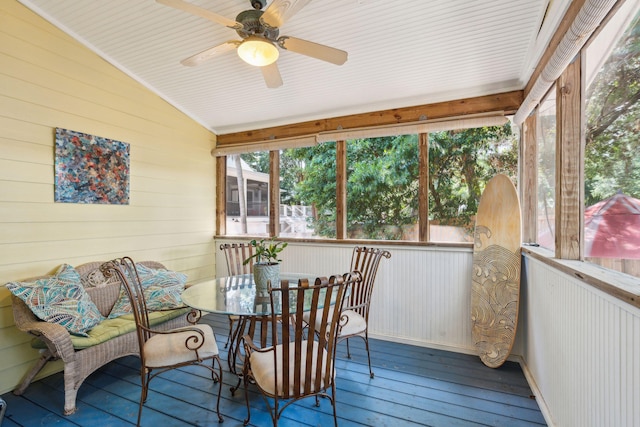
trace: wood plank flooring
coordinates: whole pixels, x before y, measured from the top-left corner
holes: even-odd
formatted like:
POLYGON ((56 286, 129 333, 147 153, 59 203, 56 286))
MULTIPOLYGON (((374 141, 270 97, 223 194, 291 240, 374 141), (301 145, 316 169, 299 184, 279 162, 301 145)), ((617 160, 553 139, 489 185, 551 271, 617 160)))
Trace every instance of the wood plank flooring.
MULTIPOLYGON (((545 421, 518 364, 509 361, 499 369, 487 368, 474 356, 371 339, 374 379, 369 379, 365 348, 360 339, 350 341, 352 360, 346 359, 346 347, 344 343, 338 348, 337 375, 337 408, 340 426, 545 426, 545 421)), ((59 373, 33 383, 21 397, 8 393, 1 397, 8 403, 2 427, 51 425, 62 426, 126 426, 135 424, 140 393, 139 360, 135 357, 126 357, 110 363, 89 377, 78 392, 77 413, 67 417, 63 416, 63 375, 59 373)), ((158 427, 173 426, 218 426, 214 408, 218 389, 207 375, 208 371, 194 367, 167 372, 151 381, 149 397, 143 410, 142 425, 158 427)), ((221 402, 221 411, 225 419, 223 427, 241 426, 246 414, 243 389, 232 396, 229 389, 237 380, 227 369, 224 345, 228 328, 227 317, 209 314, 202 320, 212 325, 216 332, 225 371, 221 402)), ((284 412, 280 426, 333 426, 330 403, 323 400, 318 408, 312 398, 294 404, 284 412)), ((251 426, 270 426, 271 422, 265 403, 256 391, 250 388, 251 426)))

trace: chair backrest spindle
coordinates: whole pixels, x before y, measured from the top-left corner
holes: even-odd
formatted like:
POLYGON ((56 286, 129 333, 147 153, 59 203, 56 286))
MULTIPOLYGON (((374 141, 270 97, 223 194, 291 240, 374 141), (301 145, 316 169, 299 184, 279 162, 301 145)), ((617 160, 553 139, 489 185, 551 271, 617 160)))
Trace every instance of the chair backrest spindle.
POLYGON ((220 249, 224 252, 227 266, 227 271, 229 276, 245 274, 251 274, 253 270, 253 257, 247 264, 243 264, 245 260, 253 255, 253 247, 248 243, 224 243, 220 245, 220 249))

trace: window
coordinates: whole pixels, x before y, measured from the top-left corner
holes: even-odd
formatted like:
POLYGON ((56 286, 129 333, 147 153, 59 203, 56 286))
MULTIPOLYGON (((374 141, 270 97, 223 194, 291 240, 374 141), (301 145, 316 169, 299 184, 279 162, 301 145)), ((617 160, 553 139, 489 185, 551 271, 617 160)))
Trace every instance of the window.
POLYGON ((267 235, 269 219, 268 215, 269 197, 269 152, 258 152, 248 154, 227 156, 226 196, 227 194, 226 207, 227 216, 226 223, 228 235, 267 235))
POLYGON ((537 241, 540 246, 553 250, 555 249, 555 202, 556 164, 556 86, 554 85, 541 103, 538 110, 538 127, 537 131, 538 157, 537 161, 538 169, 538 179, 537 186, 538 190, 537 223, 537 241))
POLYGON ((417 240, 418 214, 418 186, 419 164, 417 134, 347 140, 347 228, 348 238, 357 239, 401 240, 417 240))
POLYGON ((518 141, 510 122, 503 126, 496 126, 429 133, 429 214, 430 240, 452 242, 473 242, 475 219, 481 195, 488 181, 497 173, 504 173, 516 183, 518 158, 518 141))
POLYGON ((327 143, 303 148, 293 148, 280 151, 280 236, 293 237, 335 238, 336 186, 336 156, 335 143, 327 143))
POLYGON ((585 210, 584 215, 584 260, 640 277, 640 59, 640 15, 634 2, 627 2, 586 49, 585 80, 585 113, 586 117, 584 171, 585 210), (637 10, 628 10, 632 6, 637 10))

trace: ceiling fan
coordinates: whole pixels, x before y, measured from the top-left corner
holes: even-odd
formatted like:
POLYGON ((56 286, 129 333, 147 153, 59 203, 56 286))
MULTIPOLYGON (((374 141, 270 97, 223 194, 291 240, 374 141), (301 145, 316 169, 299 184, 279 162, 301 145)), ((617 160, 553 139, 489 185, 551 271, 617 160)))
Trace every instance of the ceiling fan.
POLYGON ((220 54, 236 49, 239 56, 246 62, 252 65, 260 67, 267 87, 276 88, 282 85, 282 80, 276 61, 280 55, 277 47, 338 65, 344 64, 347 59, 347 52, 324 45, 289 36, 279 36, 279 27, 309 3, 312 0, 275 0, 263 11, 267 0, 249 0, 253 8, 240 12, 234 20, 229 19, 183 0, 156 0, 158 3, 178 9, 204 18, 232 29, 236 31, 243 40, 231 40, 198 53, 181 61, 182 65, 195 66, 220 54))

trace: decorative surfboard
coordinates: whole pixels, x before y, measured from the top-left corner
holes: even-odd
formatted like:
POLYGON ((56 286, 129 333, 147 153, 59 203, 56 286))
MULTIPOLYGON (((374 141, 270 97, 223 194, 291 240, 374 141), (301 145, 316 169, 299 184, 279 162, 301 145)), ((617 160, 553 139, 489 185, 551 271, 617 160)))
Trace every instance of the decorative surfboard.
POLYGON ((482 361, 487 366, 497 368, 505 362, 513 346, 517 324, 520 287, 521 212, 517 192, 511 180, 505 175, 499 174, 490 180, 482 194, 477 213, 474 237, 474 245, 471 302, 472 339, 482 361))

